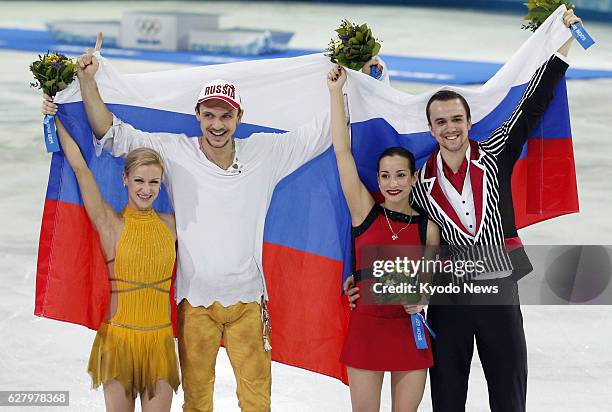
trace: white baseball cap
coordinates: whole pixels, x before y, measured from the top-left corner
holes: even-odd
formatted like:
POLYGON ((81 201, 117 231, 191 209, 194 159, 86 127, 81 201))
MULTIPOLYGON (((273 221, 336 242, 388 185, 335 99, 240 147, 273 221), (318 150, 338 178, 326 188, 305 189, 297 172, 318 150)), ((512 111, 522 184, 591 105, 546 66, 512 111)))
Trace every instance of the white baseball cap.
POLYGON ((197 104, 201 103, 208 100, 215 99, 221 100, 226 102, 236 109, 241 109, 241 97, 235 84, 225 80, 218 79, 204 85, 199 94, 197 104))

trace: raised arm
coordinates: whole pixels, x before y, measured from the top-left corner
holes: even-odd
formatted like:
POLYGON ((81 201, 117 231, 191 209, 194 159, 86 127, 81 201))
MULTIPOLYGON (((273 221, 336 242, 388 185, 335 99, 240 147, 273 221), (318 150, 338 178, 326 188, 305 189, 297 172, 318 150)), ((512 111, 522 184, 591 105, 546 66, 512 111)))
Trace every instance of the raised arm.
POLYGON ((94 77, 99 67, 99 63, 93 53, 101 51, 102 41, 102 33, 99 32, 94 50, 88 49, 86 53, 77 59, 77 77, 79 78, 81 94, 88 119, 94 134, 98 139, 102 138, 107 132, 113 124, 113 119, 111 113, 106 106, 101 97, 94 77))
POLYGON ((119 219, 117 215, 111 207, 103 200, 94 177, 87 165, 78 146, 72 137, 65 128, 57 116, 56 119, 56 124, 59 137, 63 152, 68 162, 76 175, 84 205, 87 213, 93 225, 102 238, 106 234, 111 233, 113 228, 118 223, 119 219))
POLYGON ((342 189, 350 211, 353 226, 358 226, 364 221, 374 204, 374 200, 359 177, 356 165, 350 148, 348 127, 344 109, 344 101, 342 89, 347 77, 345 69, 340 66, 336 66, 327 74, 327 82, 330 94, 332 142, 336 158, 339 175, 342 189))
MULTIPOLYGON (((141 131, 115 117, 107 108, 100 95, 95 78, 96 73, 99 67, 99 62, 93 54, 101 49, 102 41, 102 33, 99 33, 95 48, 91 49, 77 59, 77 75, 79 79, 81 94, 89 123, 95 136, 94 145, 99 156, 103 147, 114 156, 124 156, 130 151, 139 147, 149 147, 159 152, 161 156, 165 158, 165 146, 176 141, 176 135, 165 133, 149 133, 141 131)), ((53 103, 53 98, 43 94, 42 114, 57 114, 57 105, 53 103)))
MULTIPOLYGON (((101 51, 103 36, 101 32, 98 35, 94 49, 89 49, 81 56, 77 60, 77 76, 79 80, 81 94, 89 123, 96 138, 101 139, 113 125, 113 119, 112 114, 107 108, 100 95, 95 79, 95 75, 99 67, 99 63, 93 53, 101 51)), ((53 104, 53 99, 47 95, 43 95, 42 110, 43 114, 57 114, 57 105, 53 104)))
MULTIPOLYGON (((563 16, 563 21, 564 25, 568 28, 573 24, 578 23, 582 24, 582 20, 574 14, 573 8, 565 12, 563 16)), ((568 56, 569 50, 574 41, 574 37, 572 36, 558 49, 558 53, 566 57, 568 56)))
MULTIPOLYGON (((102 100, 95 80, 92 75, 90 79, 84 75, 80 74, 79 77, 81 93, 88 120, 96 139, 101 139, 113 125, 113 116, 102 100)), ((57 105, 53 102, 53 98, 43 93, 43 101, 41 110, 44 115, 50 114, 53 115, 57 114, 57 105)), ((84 70, 96 70, 99 64, 94 56, 85 54, 78 59, 78 73, 85 71, 81 68, 82 60, 85 59, 92 62, 84 70)))
MULTIPOLYGON (((509 157, 513 163, 517 160, 527 139, 545 111, 553 97, 557 85, 564 75, 569 65, 565 60, 572 42, 572 38, 559 48, 557 52, 538 69, 531 79, 517 107, 509 118, 499 128, 495 130, 489 138, 481 143, 482 148, 492 154, 497 156, 504 150, 508 151, 509 157)), ((563 21, 566 26, 581 21, 570 9, 563 14, 563 21)))

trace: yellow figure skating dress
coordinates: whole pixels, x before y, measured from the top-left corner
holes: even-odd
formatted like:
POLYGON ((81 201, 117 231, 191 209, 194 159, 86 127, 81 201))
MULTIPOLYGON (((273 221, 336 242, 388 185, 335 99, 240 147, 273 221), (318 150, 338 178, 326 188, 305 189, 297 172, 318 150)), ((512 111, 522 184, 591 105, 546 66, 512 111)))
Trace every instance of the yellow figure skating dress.
POLYGON ((123 214, 124 227, 117 245, 114 267, 110 278, 115 285, 110 291, 117 294, 117 309, 111 319, 101 325, 94 341, 89 361, 88 371, 92 378, 92 386, 96 388, 110 380, 117 380, 125 387, 127 395, 134 397, 147 392, 149 398, 154 396, 157 380, 164 380, 176 391, 179 385, 177 361, 169 304, 169 292, 176 255, 174 238, 166 226, 154 211, 137 211, 126 207, 123 214))

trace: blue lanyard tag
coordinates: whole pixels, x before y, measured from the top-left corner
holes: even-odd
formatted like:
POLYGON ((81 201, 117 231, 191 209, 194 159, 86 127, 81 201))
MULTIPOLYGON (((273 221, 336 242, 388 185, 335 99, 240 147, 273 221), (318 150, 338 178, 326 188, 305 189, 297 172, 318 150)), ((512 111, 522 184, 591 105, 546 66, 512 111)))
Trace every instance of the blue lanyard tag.
POLYGON ((374 64, 370 66, 370 76, 378 80, 379 79, 382 77, 383 73, 383 71, 378 69, 377 65, 374 65, 374 64))
MULTIPOLYGON (((425 329, 424 325, 431 331, 429 326, 424 318, 421 313, 410 314, 411 317, 413 333, 414 338, 417 349, 427 349, 428 347, 427 341, 425 333, 425 329)), ((435 336, 432 332, 432 336, 436 337, 435 336)))
POLYGON ((585 50, 592 46, 595 42, 580 23, 575 23, 570 25, 571 32, 573 36, 580 44, 585 50))
POLYGON ((59 143, 54 119, 54 115, 46 115, 43 121, 44 133, 44 137, 46 148, 48 153, 57 152, 61 150, 59 143))

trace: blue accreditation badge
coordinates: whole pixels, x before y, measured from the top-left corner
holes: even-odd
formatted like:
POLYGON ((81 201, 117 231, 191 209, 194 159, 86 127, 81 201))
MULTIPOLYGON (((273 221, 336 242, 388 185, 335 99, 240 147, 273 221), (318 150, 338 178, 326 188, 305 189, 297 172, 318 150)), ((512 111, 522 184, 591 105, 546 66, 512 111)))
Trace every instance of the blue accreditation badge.
POLYGON ((425 327, 429 331, 431 336, 435 339, 436 335, 429 325, 426 320, 421 313, 410 314, 411 319, 414 339, 417 349, 427 349, 428 347, 427 341, 425 333, 425 327))
POLYGON ((573 36, 580 44, 585 50, 592 46, 595 42, 580 23, 575 23, 570 25, 570 29, 573 36))
POLYGON ((383 71, 378 69, 378 66, 374 64, 370 66, 370 76, 371 76, 378 80, 379 79, 382 77, 383 73, 383 71))
POLYGON ((58 138, 54 119, 55 115, 46 115, 43 121, 44 133, 44 137, 46 148, 48 153, 57 152, 61 150, 58 138))

